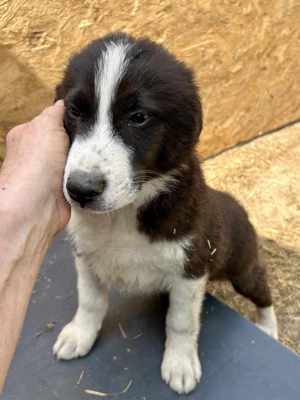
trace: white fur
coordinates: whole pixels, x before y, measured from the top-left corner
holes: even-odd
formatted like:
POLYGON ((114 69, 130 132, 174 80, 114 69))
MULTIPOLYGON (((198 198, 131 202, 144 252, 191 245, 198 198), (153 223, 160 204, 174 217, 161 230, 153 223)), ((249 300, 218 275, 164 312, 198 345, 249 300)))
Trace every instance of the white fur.
POLYGON ((106 314, 108 306, 108 294, 107 290, 97 279, 92 270, 86 266, 81 258, 76 258, 76 266, 78 277, 77 283, 78 293, 78 308, 72 321, 64 327, 57 340, 53 349, 54 354, 60 359, 70 359, 82 356, 88 353, 96 339, 102 325, 103 320, 106 314))
POLYGON ((96 95, 98 99, 99 106, 97 114, 96 123, 85 136, 76 136, 73 144, 70 150, 65 170, 64 183, 64 193, 68 201, 72 203, 65 186, 71 173, 76 170, 80 170, 89 173, 102 174, 107 182, 107 186, 98 204, 93 206, 97 210, 104 212, 123 207, 133 201, 136 196, 136 189, 133 184, 133 173, 131 163, 131 151, 114 132, 112 123, 111 106, 119 83, 127 67, 126 55, 129 49, 129 45, 123 42, 116 44, 112 43, 108 45, 105 52, 99 60, 95 78, 96 95))
POLYGON ((258 313, 258 317, 257 326, 266 333, 272 337, 277 340, 278 338, 278 331, 277 320, 273 305, 268 307, 260 308, 257 309, 258 313))
POLYGON ((74 211, 69 226, 69 230, 74 237, 78 251, 85 257, 87 265, 91 266, 103 284, 125 290, 143 292, 151 292, 169 288, 174 278, 183 273, 186 256, 184 249, 189 247, 191 237, 179 240, 151 242, 147 236, 137 230, 136 205, 133 204, 111 213, 100 216, 74 211))
POLYGON ((176 183, 176 178, 177 170, 175 169, 168 173, 161 176, 161 177, 150 180, 143 185, 142 190, 138 192, 135 202, 135 207, 139 207, 145 204, 153 199, 160 193, 172 190, 173 187, 176 183))
POLYGON ((194 389, 201 377, 201 366, 198 354, 198 346, 197 341, 200 328, 200 317, 207 279, 207 275, 198 280, 185 280, 179 279, 173 283, 170 293, 170 304, 167 317, 166 331, 167 335, 164 355, 161 370, 163 379, 169 384, 172 389, 179 393, 188 393, 194 389))
POLYGON ((119 83, 126 70, 128 62, 126 59, 126 55, 130 47, 127 43, 115 43, 111 42, 107 47, 101 58, 99 59, 97 71, 95 77, 95 83, 96 93, 99 103, 97 118, 99 124, 107 125, 111 125, 111 117, 110 112, 113 99, 119 83))

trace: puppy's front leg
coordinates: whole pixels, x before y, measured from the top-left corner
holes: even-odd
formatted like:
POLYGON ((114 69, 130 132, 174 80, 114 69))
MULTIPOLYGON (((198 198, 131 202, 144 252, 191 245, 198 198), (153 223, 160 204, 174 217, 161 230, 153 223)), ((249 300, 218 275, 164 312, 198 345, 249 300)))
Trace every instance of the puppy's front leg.
POLYGON ((76 258, 77 279, 78 295, 78 307, 75 315, 72 321, 64 327, 58 337, 53 349, 53 353, 60 359, 70 359, 86 355, 93 345, 102 326, 102 323, 108 308, 108 295, 106 287, 100 284, 98 279, 88 265, 83 256, 76 258))
POLYGON ((166 339, 165 350, 161 370, 164 381, 169 384, 172 389, 180 394, 192 391, 200 380, 201 376, 201 367, 198 355, 198 349, 197 342, 200 325, 200 316, 207 280, 207 276, 201 278, 196 280, 178 279, 171 288, 170 295, 170 303, 166 323, 166 339))

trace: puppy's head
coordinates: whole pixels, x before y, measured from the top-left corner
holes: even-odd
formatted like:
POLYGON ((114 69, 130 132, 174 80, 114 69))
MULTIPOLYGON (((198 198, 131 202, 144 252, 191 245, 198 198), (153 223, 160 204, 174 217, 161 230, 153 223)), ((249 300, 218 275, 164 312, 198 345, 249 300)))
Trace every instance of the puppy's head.
POLYGON ((149 180, 162 176, 175 169, 193 153, 202 125, 202 119, 200 103, 191 71, 160 46, 146 39, 136 40, 124 34, 114 34, 95 41, 71 58, 62 83, 57 87, 56 98, 65 100, 65 109, 64 123, 71 140, 71 146, 65 171, 64 186, 65 195, 70 203, 97 212, 106 212, 117 209, 134 202, 149 180))

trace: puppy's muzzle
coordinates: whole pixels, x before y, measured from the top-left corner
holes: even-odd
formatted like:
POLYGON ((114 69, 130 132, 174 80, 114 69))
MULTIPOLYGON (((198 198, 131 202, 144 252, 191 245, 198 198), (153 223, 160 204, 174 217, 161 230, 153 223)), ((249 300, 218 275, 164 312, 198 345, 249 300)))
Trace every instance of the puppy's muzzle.
POLYGON ((105 189, 106 185, 106 181, 103 175, 95 174, 88 173, 80 170, 76 170, 70 174, 67 181, 66 188, 71 199, 80 204, 82 208, 93 201, 98 197, 102 195, 105 189))

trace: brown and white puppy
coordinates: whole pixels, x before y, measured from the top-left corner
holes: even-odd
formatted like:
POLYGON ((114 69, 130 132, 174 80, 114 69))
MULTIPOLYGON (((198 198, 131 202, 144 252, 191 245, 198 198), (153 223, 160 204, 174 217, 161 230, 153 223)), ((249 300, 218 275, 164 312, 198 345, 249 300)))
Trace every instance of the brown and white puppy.
POLYGON ((118 32, 95 41, 71 59, 63 80, 57 89, 57 98, 64 98, 66 107, 64 123, 72 143, 65 170, 64 187, 65 196, 72 206, 72 216, 68 229, 75 243, 75 257, 78 280, 79 305, 73 320, 63 328, 54 346, 54 352, 59 359, 70 359, 87 354, 93 345, 100 330, 108 307, 108 288, 112 286, 136 292, 168 291, 170 300, 166 323, 167 336, 161 370, 163 379, 178 393, 187 393, 194 389, 201 376, 201 369, 197 345, 201 307, 208 279, 228 279, 237 291, 253 301, 258 310, 258 324, 270 335, 277 337, 277 325, 265 271, 258 259, 256 235, 245 211, 230 195, 211 189, 206 185, 196 154, 195 148, 202 126, 201 105, 191 71, 162 47, 146 39, 135 39, 118 32))

